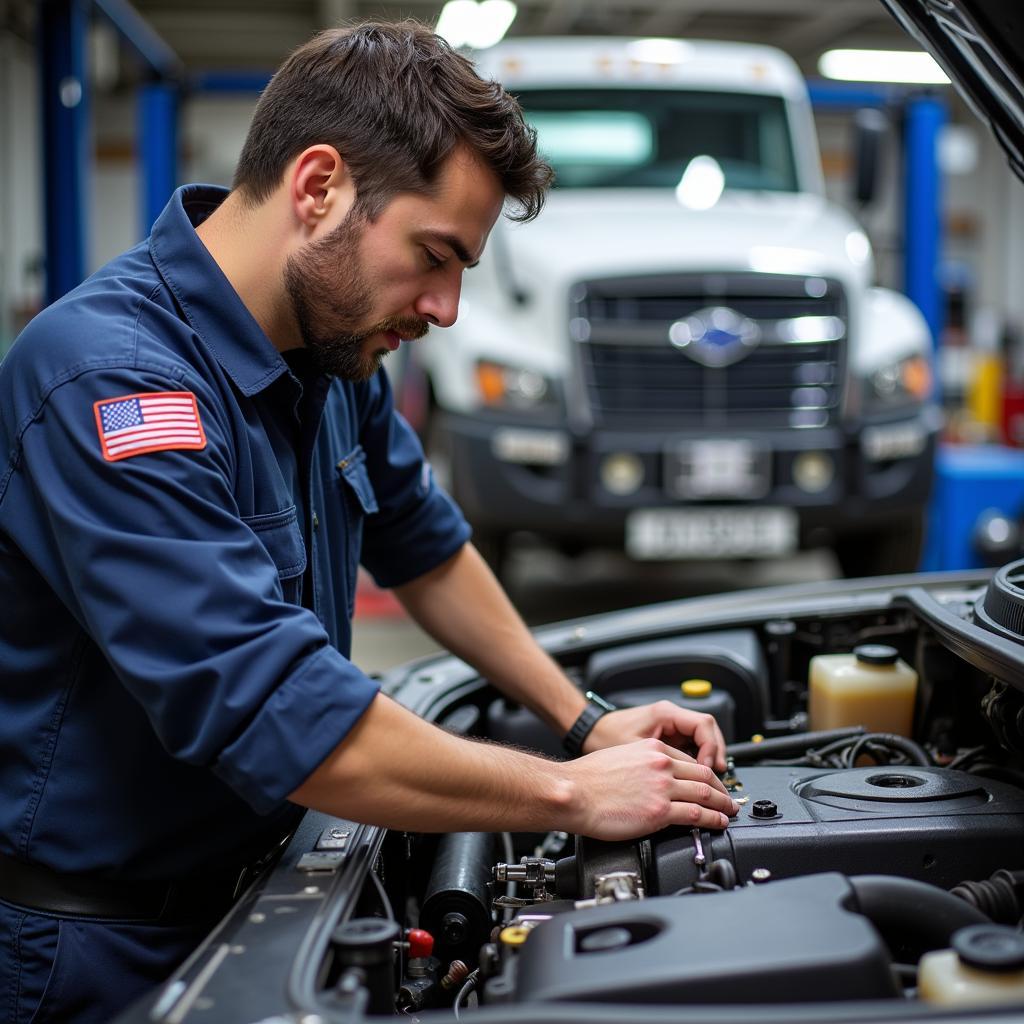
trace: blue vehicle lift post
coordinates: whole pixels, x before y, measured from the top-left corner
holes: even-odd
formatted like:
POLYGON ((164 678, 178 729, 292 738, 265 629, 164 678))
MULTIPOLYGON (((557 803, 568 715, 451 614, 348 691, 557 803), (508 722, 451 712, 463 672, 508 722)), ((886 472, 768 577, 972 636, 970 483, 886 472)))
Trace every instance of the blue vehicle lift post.
POLYGON ((39 10, 39 43, 42 86, 46 303, 51 303, 85 279, 91 161, 90 114, 87 51, 88 20, 94 9, 103 14, 143 61, 150 79, 142 88, 139 100, 142 224, 145 234, 177 183, 177 120, 182 66, 179 59, 127 0, 41 0, 39 10))
POLYGON ((39 10, 39 31, 43 133, 44 227, 46 279, 46 302, 50 303, 77 285, 85 275, 90 156, 89 123, 89 87, 87 75, 86 46, 88 12, 86 0, 42 0, 39 10))
POLYGON ((141 160, 140 175, 140 212, 142 236, 147 234, 178 184, 178 134, 180 91, 176 83, 152 82, 143 86, 138 97, 137 126, 141 160))
POLYGON ((938 164, 938 138, 946 120, 946 105, 936 97, 926 95, 909 98, 904 109, 904 290, 921 310, 930 328, 934 345, 938 344, 944 324, 944 303, 939 278, 939 266, 941 251, 941 177, 938 164))
POLYGON ((903 285, 905 294, 920 308, 930 328, 934 345, 938 344, 943 326, 944 306, 939 277, 942 234, 941 211, 941 176, 938 164, 938 137, 946 121, 946 104, 935 94, 909 94, 903 88, 865 83, 837 83, 818 79, 808 83, 812 105, 818 109, 853 110, 864 107, 899 110, 902 115, 903 141, 903 285))

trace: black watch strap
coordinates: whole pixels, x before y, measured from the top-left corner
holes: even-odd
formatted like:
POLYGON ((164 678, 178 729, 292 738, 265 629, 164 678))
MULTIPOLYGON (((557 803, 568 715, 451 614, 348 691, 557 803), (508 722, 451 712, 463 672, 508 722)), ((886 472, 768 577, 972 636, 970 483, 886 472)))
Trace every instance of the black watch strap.
POLYGON ((616 710, 615 706, 611 704, 592 691, 587 691, 585 695, 587 703, 583 710, 563 739, 563 747, 570 756, 577 757, 581 755, 583 744, 599 719, 606 713, 616 710))

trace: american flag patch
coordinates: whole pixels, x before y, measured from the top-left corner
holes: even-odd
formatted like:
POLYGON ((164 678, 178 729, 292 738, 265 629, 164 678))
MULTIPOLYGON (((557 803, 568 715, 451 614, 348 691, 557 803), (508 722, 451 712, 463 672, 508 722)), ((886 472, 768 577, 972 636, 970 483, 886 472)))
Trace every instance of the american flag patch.
POLYGON ((99 401, 94 404, 95 415, 104 458, 109 462, 148 452, 177 449, 203 449, 207 443, 200 420, 195 396, 190 392, 161 392, 129 395, 99 401))

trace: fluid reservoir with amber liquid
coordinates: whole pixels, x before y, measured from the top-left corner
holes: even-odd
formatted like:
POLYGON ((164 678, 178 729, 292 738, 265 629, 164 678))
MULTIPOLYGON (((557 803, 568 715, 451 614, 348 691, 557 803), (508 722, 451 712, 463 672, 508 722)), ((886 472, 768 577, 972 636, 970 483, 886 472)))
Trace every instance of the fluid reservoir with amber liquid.
POLYGON ((809 696, 809 725, 812 730, 824 730, 862 725, 870 732, 892 733, 911 738, 918 678, 916 672, 900 658, 895 647, 879 644, 866 644, 856 647, 852 653, 814 656, 810 661, 809 696))
POLYGON ((918 972, 918 995, 921 1000, 934 1005, 953 1008, 992 1005, 1020 1005, 1024 1000, 1024 936, 1013 927, 982 924, 959 929, 952 935, 951 948, 927 953, 920 960, 918 972))

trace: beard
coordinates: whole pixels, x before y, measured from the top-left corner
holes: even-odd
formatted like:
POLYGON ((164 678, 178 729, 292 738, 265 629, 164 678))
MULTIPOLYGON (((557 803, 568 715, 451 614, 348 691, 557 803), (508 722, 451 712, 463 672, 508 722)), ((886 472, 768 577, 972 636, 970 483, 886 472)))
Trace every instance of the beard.
POLYGON ((336 229, 324 238, 311 242, 286 260, 283 275, 285 288, 290 300, 303 342, 316 372, 356 382, 369 380, 377 373, 388 351, 385 347, 368 353, 364 342, 377 333, 393 332, 405 339, 422 338, 430 325, 419 317, 391 316, 366 326, 365 322, 373 308, 375 295, 364 271, 359 249, 363 234, 363 219, 354 208, 336 229), (344 301, 344 309, 339 308, 338 301, 344 301))

